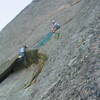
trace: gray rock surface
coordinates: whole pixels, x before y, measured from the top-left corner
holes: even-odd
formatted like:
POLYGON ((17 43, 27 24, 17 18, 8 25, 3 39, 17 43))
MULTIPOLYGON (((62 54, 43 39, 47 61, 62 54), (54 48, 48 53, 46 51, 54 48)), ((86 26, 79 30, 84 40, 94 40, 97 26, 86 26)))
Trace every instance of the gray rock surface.
POLYGON ((58 40, 53 37, 49 43, 40 49, 41 52, 45 52, 49 57, 49 58, 44 67, 42 71, 37 78, 36 82, 35 82, 29 87, 25 89, 24 86, 27 82, 31 80, 33 71, 33 66, 23 69, 12 74, 0 84, 0 100, 100 100, 100 0, 34 0, 31 4, 24 9, 20 14, 1 31, 0 36, 0 64, 5 63, 8 59, 12 59, 18 52, 18 50, 23 44, 27 44, 31 47, 38 40, 50 31, 50 27, 51 23, 49 22, 53 19, 56 19, 62 26, 58 32, 62 34, 58 40))

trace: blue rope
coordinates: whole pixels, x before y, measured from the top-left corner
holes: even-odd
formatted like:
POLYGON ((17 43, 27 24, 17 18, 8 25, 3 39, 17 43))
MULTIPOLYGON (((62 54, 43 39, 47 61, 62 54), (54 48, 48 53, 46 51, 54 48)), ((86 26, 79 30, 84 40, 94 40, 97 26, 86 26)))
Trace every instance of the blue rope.
POLYGON ((50 31, 46 36, 42 38, 39 42, 34 45, 33 48, 38 48, 45 45, 51 38, 53 35, 52 31, 51 33, 50 31))

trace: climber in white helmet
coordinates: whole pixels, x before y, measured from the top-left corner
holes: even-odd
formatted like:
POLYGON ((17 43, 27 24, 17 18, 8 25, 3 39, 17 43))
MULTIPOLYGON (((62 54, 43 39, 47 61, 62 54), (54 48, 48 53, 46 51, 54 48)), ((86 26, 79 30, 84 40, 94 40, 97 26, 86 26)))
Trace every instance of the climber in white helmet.
POLYGON ((51 32, 52 31, 54 34, 60 27, 60 25, 58 23, 57 24, 55 20, 52 20, 52 26, 53 24, 51 32))

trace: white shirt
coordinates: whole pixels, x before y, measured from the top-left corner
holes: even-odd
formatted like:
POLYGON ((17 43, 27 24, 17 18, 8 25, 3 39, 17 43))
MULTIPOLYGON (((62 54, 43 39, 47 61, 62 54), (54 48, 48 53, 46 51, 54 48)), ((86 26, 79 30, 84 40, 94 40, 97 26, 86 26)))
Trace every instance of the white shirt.
POLYGON ((20 52, 23 52, 21 53, 25 52, 25 48, 23 46, 21 49, 20 47, 20 52))

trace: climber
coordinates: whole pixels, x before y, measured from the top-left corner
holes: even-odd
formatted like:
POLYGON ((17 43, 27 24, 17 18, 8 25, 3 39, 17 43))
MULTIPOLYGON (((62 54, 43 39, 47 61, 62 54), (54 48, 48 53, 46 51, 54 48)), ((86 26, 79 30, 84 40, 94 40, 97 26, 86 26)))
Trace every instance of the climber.
POLYGON ((24 46, 20 48, 19 53, 19 57, 18 55, 19 60, 24 62, 25 65, 26 63, 26 52, 27 46, 26 45, 22 45, 24 46))
POLYGON ((52 20, 52 24, 53 26, 51 31, 54 33, 61 27, 58 23, 57 24, 55 20, 52 20))

